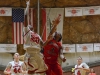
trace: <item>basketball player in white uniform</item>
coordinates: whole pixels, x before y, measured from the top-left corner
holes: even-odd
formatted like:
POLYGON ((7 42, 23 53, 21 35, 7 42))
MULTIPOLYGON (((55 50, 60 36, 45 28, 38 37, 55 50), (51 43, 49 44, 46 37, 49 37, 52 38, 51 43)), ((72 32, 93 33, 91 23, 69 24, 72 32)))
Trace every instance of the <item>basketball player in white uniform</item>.
POLYGON ((4 74, 11 75, 23 75, 27 73, 26 71, 26 67, 23 62, 19 61, 19 55, 20 54, 16 53, 14 55, 14 61, 9 62, 5 70, 4 69, 4 74))
POLYGON ((90 71, 89 66, 85 63, 82 62, 82 58, 80 57, 79 56, 77 60, 78 64, 76 65, 75 66, 75 75, 85 75, 87 74, 85 73, 90 71))
POLYGON ((40 36, 36 33, 30 30, 29 27, 31 26, 26 26, 28 27, 24 27, 24 30, 26 34, 24 36, 25 43, 24 48, 26 50, 25 59, 27 62, 26 62, 28 66, 27 65, 28 69, 28 72, 30 73, 39 72, 37 73, 41 72, 41 73, 46 71, 47 69, 47 68, 44 62, 42 54, 40 52, 41 48, 40 47, 40 40, 41 40, 40 36))
MULTIPOLYGON (((33 26, 29 25, 29 23, 25 25, 24 26, 24 30, 23 28, 24 32, 24 49, 26 50, 25 57, 25 62, 27 65, 28 74, 40 73, 44 73, 47 69, 47 67, 45 63, 44 62, 42 54, 40 53, 41 47, 40 48, 40 43, 42 40, 40 36, 36 33, 33 31, 33 26)), ((26 15, 29 15, 28 11, 29 9, 29 0, 27 3, 26 13, 25 11, 26 15)))

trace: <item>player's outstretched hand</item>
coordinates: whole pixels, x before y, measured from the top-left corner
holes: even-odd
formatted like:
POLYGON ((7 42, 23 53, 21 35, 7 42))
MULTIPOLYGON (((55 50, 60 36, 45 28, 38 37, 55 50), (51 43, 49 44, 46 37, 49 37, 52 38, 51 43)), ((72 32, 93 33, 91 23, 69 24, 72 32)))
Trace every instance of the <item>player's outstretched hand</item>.
POLYGON ((56 19, 52 21, 53 25, 58 25, 60 21, 61 16, 60 13, 56 19))
POLYGON ((30 0, 26 2, 27 6, 31 5, 30 4, 30 0))

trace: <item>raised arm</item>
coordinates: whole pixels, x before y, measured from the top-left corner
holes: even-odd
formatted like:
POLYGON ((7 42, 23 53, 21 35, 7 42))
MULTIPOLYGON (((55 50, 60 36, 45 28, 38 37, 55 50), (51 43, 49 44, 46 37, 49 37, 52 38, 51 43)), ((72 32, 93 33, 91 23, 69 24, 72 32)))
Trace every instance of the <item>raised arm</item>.
POLYGON ((53 24, 53 28, 51 30, 47 39, 49 39, 53 34, 55 32, 57 28, 56 28, 60 21, 61 15, 59 14, 57 18, 53 21, 52 26, 53 24))
MULTIPOLYGON (((30 0, 26 2, 27 5, 25 11, 25 15, 24 13, 25 17, 25 21, 23 31, 24 32, 23 36, 25 37, 26 33, 27 35, 30 30, 30 28, 34 28, 30 25, 29 24, 29 12, 30 0)), ((27 38, 27 37, 26 36, 26 38, 27 38)), ((25 38, 24 37, 24 39, 25 39, 25 38)))
POLYGON ((40 42, 41 46, 44 46, 52 39, 53 35, 52 37, 53 34, 56 30, 56 28, 60 21, 61 15, 59 14, 57 18, 53 21, 52 26, 53 24, 53 27, 50 32, 48 38, 47 36, 47 40, 46 40, 44 44, 43 41, 40 42))
POLYGON ((29 12, 30 0, 26 2, 27 5, 25 11, 25 25, 24 25, 26 28, 28 24, 29 26, 29 20, 28 22, 29 18, 29 12))

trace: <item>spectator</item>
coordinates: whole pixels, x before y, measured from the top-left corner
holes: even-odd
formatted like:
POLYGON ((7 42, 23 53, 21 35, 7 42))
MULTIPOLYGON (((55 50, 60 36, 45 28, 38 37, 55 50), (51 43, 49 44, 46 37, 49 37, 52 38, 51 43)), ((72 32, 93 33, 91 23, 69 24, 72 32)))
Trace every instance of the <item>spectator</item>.
POLYGON ((87 75, 96 75, 96 74, 93 68, 91 70, 90 68, 90 73, 87 75))

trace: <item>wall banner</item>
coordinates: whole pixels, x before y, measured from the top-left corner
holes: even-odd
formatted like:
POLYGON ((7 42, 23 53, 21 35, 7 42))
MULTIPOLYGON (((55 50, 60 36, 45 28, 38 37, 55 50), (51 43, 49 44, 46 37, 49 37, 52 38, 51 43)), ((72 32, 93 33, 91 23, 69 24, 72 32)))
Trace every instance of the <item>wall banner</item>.
POLYGON ((13 53, 17 52, 17 45, 15 44, 0 44, 0 52, 6 52, 13 53))
POLYGON ((78 52, 93 52, 93 44, 76 44, 77 53, 78 52))
POLYGON ((63 44, 63 53, 75 53, 75 44, 63 44))

